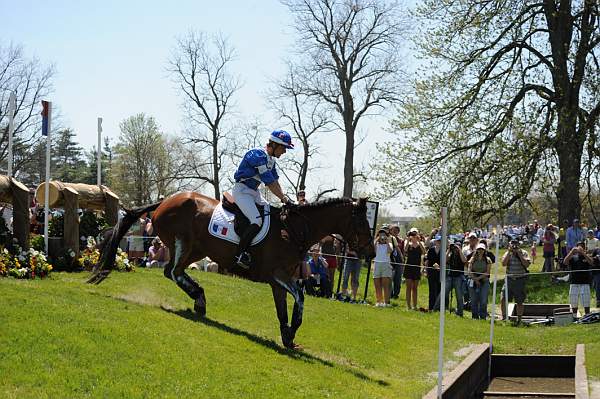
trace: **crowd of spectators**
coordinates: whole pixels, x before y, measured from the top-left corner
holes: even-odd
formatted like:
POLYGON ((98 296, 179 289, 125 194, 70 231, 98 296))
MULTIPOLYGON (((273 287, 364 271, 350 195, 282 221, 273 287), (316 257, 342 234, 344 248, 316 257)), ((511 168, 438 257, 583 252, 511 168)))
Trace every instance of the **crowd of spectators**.
MULTIPOLYGON (((530 266, 534 261, 539 246, 543 257, 542 272, 563 272, 570 283, 569 296, 572 310, 575 316, 582 307, 585 313, 590 313, 591 287, 595 288, 596 306, 600 307, 600 270, 600 253, 600 228, 585 229, 576 218, 572 223, 564 222, 560 229, 551 224, 542 227, 536 221, 529 225, 515 226, 505 226, 498 231, 494 229, 474 229, 465 233, 450 235, 446 255, 446 281, 445 292, 441 293, 441 236, 436 228, 427 237, 415 228, 410 229, 404 237, 400 235, 400 229, 397 225, 384 226, 378 230, 373 243, 375 250, 371 271, 375 293, 375 307, 389 307, 391 299, 398 299, 403 279, 405 286, 406 309, 426 311, 439 311, 441 298, 445 298, 446 308, 462 317, 465 309, 470 310, 472 319, 484 319, 488 317, 488 300, 490 296, 490 273, 496 259, 492 250, 498 240, 505 253, 499 263, 508 276, 500 286, 502 317, 508 319, 506 301, 515 302, 516 323, 521 321, 527 296, 527 284, 530 266), (429 296, 426 308, 418 305, 418 288, 422 276, 427 278, 429 296)), ((311 249, 312 257, 306 278, 310 280, 308 294, 331 297, 333 292, 333 262, 343 268, 342 292, 337 298, 356 303, 361 265, 354 252, 341 253, 341 240, 332 235, 311 249), (314 289, 315 281, 323 288, 318 292, 314 289), (351 281, 351 292, 347 289, 351 281)), ((551 274, 548 281, 556 281, 557 277, 551 274)))

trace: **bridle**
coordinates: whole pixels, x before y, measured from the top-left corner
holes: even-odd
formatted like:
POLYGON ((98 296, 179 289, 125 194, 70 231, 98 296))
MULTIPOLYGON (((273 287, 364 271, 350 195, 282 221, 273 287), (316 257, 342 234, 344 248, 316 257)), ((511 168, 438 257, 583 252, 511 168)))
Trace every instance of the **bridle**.
MULTIPOLYGON (((305 253, 313 243, 308 242, 311 230, 309 220, 305 215, 298 211, 297 205, 284 205, 281 210, 280 219, 284 230, 287 232, 289 241, 297 246, 301 255, 305 253), (290 223, 290 215, 299 216, 301 223, 290 223)), ((359 248, 359 233, 361 220, 363 216, 361 211, 352 203, 352 211, 349 230, 343 239, 337 235, 335 238, 342 242, 359 251, 363 248, 359 248)))

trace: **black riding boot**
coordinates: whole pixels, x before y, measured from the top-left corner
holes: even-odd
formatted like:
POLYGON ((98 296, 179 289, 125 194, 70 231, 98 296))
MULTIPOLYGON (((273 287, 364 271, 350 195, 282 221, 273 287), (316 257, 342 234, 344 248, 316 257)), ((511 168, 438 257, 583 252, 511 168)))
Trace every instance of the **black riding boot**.
POLYGON ((260 226, 256 224, 250 224, 241 236, 238 248, 238 254, 235 259, 237 265, 245 269, 249 269, 251 265, 252 261, 248 249, 253 239, 258 233, 260 230, 260 226))

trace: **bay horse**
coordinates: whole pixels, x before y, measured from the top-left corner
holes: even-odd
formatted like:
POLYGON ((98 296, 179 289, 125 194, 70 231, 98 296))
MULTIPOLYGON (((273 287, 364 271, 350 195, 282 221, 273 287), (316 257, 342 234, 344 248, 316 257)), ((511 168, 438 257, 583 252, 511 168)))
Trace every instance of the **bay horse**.
POLYGON ((337 233, 344 237, 352 249, 369 256, 373 255, 371 233, 366 214, 366 198, 354 200, 348 198, 330 199, 307 204, 270 208, 271 222, 270 230, 264 240, 250 249, 254 265, 246 271, 233 262, 238 245, 209 235, 208 227, 213 211, 220 201, 194 192, 181 192, 156 203, 126 210, 124 217, 119 221, 102 247, 100 261, 88 282, 97 284, 104 280, 113 267, 118 245, 121 239, 142 214, 153 211, 152 222, 154 231, 169 249, 172 258, 164 268, 164 276, 175 282, 194 302, 194 309, 202 318, 206 313, 206 299, 203 288, 184 271, 190 264, 207 256, 228 272, 253 280, 270 284, 280 325, 280 331, 283 344, 286 348, 295 348, 294 338, 302 322, 304 297, 293 276, 299 263, 305 256, 310 247, 329 234, 337 233), (295 301, 289 326, 286 297, 289 292, 295 301))

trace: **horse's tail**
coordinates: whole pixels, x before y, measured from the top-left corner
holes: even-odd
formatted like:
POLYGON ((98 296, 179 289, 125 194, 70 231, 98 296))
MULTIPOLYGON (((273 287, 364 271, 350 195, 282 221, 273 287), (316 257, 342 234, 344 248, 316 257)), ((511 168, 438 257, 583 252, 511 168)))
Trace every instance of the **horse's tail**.
POLYGON ((103 242, 101 245, 99 261, 94 270, 93 274, 87 282, 97 284, 103 281, 113 269, 118 247, 121 240, 130 228, 139 218, 143 214, 155 210, 163 201, 131 209, 124 208, 126 213, 120 221, 112 228, 112 232, 107 233, 103 242))

